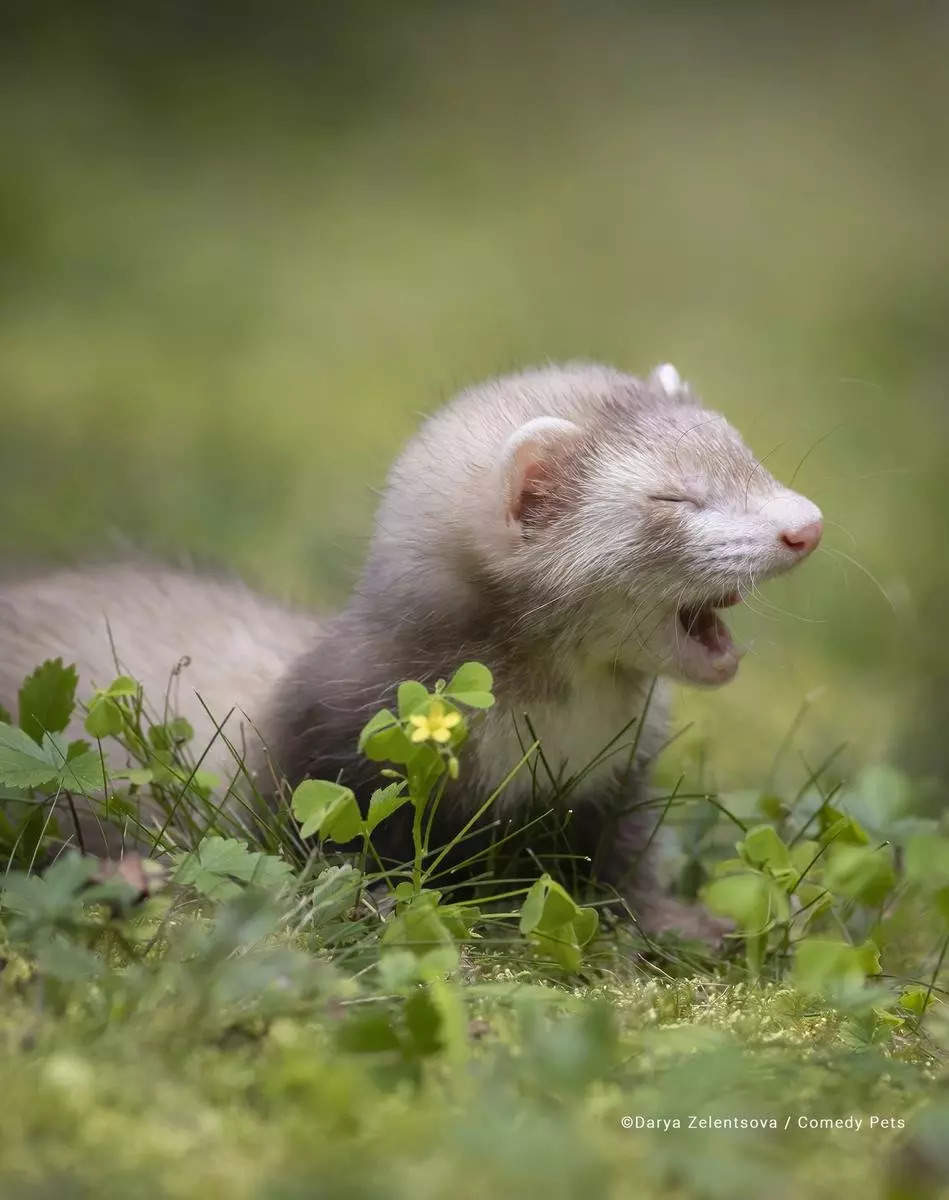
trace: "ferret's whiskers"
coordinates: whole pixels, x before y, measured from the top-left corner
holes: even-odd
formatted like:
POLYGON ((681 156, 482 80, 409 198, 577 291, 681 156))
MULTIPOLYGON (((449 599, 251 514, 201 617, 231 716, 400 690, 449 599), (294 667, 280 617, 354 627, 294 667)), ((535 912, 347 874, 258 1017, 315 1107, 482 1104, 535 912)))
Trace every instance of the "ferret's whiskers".
POLYGON ((756 599, 761 605, 775 613, 803 623, 815 624, 820 623, 826 623, 826 618, 812 617, 786 609, 776 604, 763 595, 754 583, 751 583, 752 592, 756 599))
POLYGON ((850 555, 838 549, 830 547, 819 547, 818 552, 826 553, 840 558, 854 566, 873 583, 895 616, 898 616, 898 611, 892 599, 878 579, 866 566, 850 555))
POLYGON ((827 525, 830 525, 842 531, 850 540, 853 549, 856 549, 858 544, 856 536, 845 526, 837 522, 825 517, 823 522, 827 525))
POLYGON ((807 450, 798 463, 788 482, 788 486, 792 487, 799 473, 813 452, 843 426, 842 422, 816 439, 807 450))
POLYGON ((756 460, 755 464, 753 468, 746 479, 745 486, 745 506, 747 509, 749 491, 751 482, 758 470, 762 469, 766 460, 785 444, 783 440, 774 446, 763 458, 756 460))

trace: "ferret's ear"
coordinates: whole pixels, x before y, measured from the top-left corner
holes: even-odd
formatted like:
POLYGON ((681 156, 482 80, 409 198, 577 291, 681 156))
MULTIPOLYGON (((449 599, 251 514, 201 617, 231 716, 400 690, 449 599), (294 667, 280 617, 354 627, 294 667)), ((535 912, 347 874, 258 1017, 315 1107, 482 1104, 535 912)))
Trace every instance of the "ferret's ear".
POLYGON ((564 463, 582 433, 578 425, 564 419, 542 416, 524 424, 509 437, 503 448, 500 463, 506 517, 509 522, 536 526, 551 518, 563 501, 564 463))
POLYGON ((648 382, 651 389, 673 399, 687 396, 689 392, 688 384, 683 381, 677 369, 670 363, 665 363, 656 367, 649 375, 648 382))

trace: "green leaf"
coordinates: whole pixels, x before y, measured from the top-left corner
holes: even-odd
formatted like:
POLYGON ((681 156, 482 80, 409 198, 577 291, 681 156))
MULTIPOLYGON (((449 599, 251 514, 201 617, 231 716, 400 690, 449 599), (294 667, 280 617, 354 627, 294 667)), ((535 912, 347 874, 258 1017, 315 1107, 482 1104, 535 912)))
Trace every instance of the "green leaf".
POLYGON ((113 680, 103 693, 111 697, 127 697, 136 696, 140 689, 139 683, 133 678, 126 675, 122 675, 113 680))
POLYGON ((905 854, 905 868, 907 879, 930 891, 938 891, 949 886, 949 838, 925 834, 912 837, 907 844, 905 854))
POLYGON ((411 1037, 414 1051, 422 1057, 436 1053, 442 1048, 440 1015, 426 990, 418 989, 406 1001, 404 1010, 406 1026, 411 1037))
POLYGON ((371 833, 379 824, 408 802, 410 798, 404 791, 406 785, 404 781, 399 780, 382 789, 378 789, 372 793, 365 822, 366 830, 371 833))
POLYGON ((467 1019, 458 987, 442 979, 433 979, 426 987, 411 994, 405 1005, 405 1021, 416 1053, 422 1056, 444 1051, 453 1059, 462 1061, 468 1054, 467 1019))
POLYGON ((481 917, 481 910, 475 905, 469 904, 441 905, 438 910, 440 918, 455 939, 463 940, 479 935, 473 934, 472 927, 481 917))
POLYGON ((155 773, 151 768, 131 767, 126 767, 111 771, 111 774, 114 779, 126 779, 131 786, 144 786, 154 781, 155 773))
POLYGON ((52 781, 58 775, 61 764, 51 760, 48 750, 40 745, 23 730, 11 725, 0 724, 0 783, 11 787, 22 788, 39 787, 52 781))
MULTIPOLYGON (((59 780, 66 789, 87 795, 102 791, 104 785, 103 772, 103 762, 98 750, 90 750, 66 761, 60 773, 59 780)), ((108 772, 108 759, 104 760, 108 772)))
POLYGON ((37 968, 43 974, 70 984, 92 979, 102 974, 106 968, 106 962, 101 956, 82 946, 61 936, 55 936, 37 949, 37 968))
POLYGON ((790 810, 781 797, 768 793, 761 794, 757 801, 758 810, 772 821, 781 821, 789 815, 790 810))
POLYGON ((102 789, 102 766, 98 752, 82 749, 85 743, 74 743, 68 747, 58 735, 46 733, 40 746, 24 731, 8 725, 0 725, 0 783, 17 788, 40 787, 51 784, 84 793, 102 789), (73 750, 74 745, 80 747, 78 753, 73 750))
POLYGON ((194 851, 180 853, 173 858, 176 865, 173 881, 180 885, 190 885, 211 899, 222 900, 238 895, 248 885, 267 890, 279 890, 287 884, 293 875, 291 866, 279 858, 251 850, 239 840, 212 836, 204 838, 194 851))
POLYGON ((444 773, 446 768, 444 759, 429 743, 413 746, 413 752, 406 764, 406 772, 412 797, 418 801, 427 797, 435 783, 444 773))
POLYGON ((362 816, 352 790, 334 782, 322 780, 306 780, 295 789, 291 803, 292 814, 301 824, 301 837, 309 837, 318 833, 321 838, 343 843, 350 841, 361 834, 363 830, 362 816))
POLYGON ((89 707, 84 724, 86 730, 93 738, 100 739, 120 734, 124 726, 124 719, 121 709, 114 699, 104 694, 95 697, 89 707))
POLYGON ((496 701, 492 693, 493 678, 489 669, 479 662, 467 662, 458 668, 444 690, 444 694, 467 706, 482 709, 491 707, 496 701))
POLYGON ((78 679, 75 666, 64 667, 62 658, 46 661, 25 680, 19 691, 19 726, 39 743, 47 732, 57 733, 66 729, 75 706, 75 695, 78 679))
POLYGON ((759 825, 748 831, 743 841, 737 844, 738 851, 747 862, 756 867, 767 867, 775 871, 786 869, 791 863, 788 848, 771 825, 759 825))
POLYGON ((194 729, 188 720, 182 717, 176 717, 163 724, 154 724, 149 727, 147 734, 149 743, 155 750, 171 751, 191 741, 194 736, 194 729))
POLYGON ((545 874, 532 886, 522 906, 519 923, 520 930, 540 952, 547 956, 568 972, 577 972, 582 960, 582 950, 595 936, 598 926, 598 915, 595 909, 579 907, 563 887, 545 874))
POLYGON ((580 947, 586 946, 594 937, 598 928, 598 915, 597 910, 591 907, 580 907, 573 923, 577 941, 580 947))
POLYGON ((882 973, 882 969, 879 949, 873 941, 869 939, 859 946, 853 948, 863 969, 868 976, 878 975, 882 973))
POLYGON ((360 733, 358 748, 364 755, 373 761, 389 761, 397 763, 407 763, 412 756, 416 748, 405 734, 394 714, 387 708, 373 715, 360 733))
POLYGON ((865 845, 869 843, 869 836, 859 823, 853 818, 831 805, 823 805, 819 813, 820 841, 823 846, 831 843, 865 845))
POLYGON ((712 880, 702 891, 701 896, 704 904, 713 912, 731 918, 746 935, 763 933, 774 925, 788 920, 790 913, 788 898, 784 890, 769 876, 756 872, 747 872, 712 880))
POLYGON ((361 874, 349 862, 324 868, 316 878, 310 891, 311 917, 312 924, 317 929, 328 922, 337 918, 353 906, 358 896, 362 880, 361 874))
POLYGON ((37 853, 44 840, 48 843, 59 837, 59 829, 55 816, 50 818, 48 804, 33 804, 28 809, 9 844, 9 853, 13 853, 16 846, 16 861, 27 866, 33 865, 37 853))
POLYGON ((420 982, 419 961, 416 956, 407 950, 391 949, 384 954, 380 955, 376 963, 376 971, 382 988, 385 992, 403 994, 413 989, 420 982))
POLYGON ((428 704, 430 699, 428 691, 420 682, 410 680, 400 684, 397 691, 397 702, 398 714, 401 721, 405 721, 416 710, 428 704))
POLYGON ((797 843, 789 849, 791 864, 799 878, 807 871, 806 878, 811 879, 816 875, 820 874, 822 869, 821 860, 818 856, 821 846, 817 841, 806 839, 797 843))
POLYGON ((804 927, 810 924, 821 914, 825 912, 833 904, 833 896, 822 884, 805 881, 796 888, 795 893, 802 907, 801 911, 795 914, 796 919, 800 919, 804 927))
POLYGON ((553 929, 573 920, 579 911, 579 907, 561 885, 545 874, 534 883, 525 899, 520 912, 519 927, 522 934, 527 934, 536 930, 553 929))
POLYGON ((437 905, 438 898, 436 893, 424 892, 419 894, 395 916, 388 919, 382 939, 383 946, 397 950, 409 950, 423 962, 422 966, 428 969, 424 972, 429 978, 444 974, 454 969, 458 962, 458 952, 450 932, 441 919, 437 905))
POLYGON ((878 906, 896 886, 896 877, 889 855, 884 848, 874 849, 868 846, 843 845, 831 847, 824 875, 824 884, 833 892, 871 906, 878 906))
POLYGON ((909 989, 901 994, 899 1001, 900 1006, 908 1011, 920 1016, 937 1001, 932 991, 926 987, 918 986, 909 989))
POLYGON ((867 975, 879 973, 879 953, 871 941, 859 947, 853 947, 841 941, 808 937, 798 945, 792 976, 796 985, 806 995, 821 995, 835 1003, 849 1005, 861 999, 867 975))
POLYGON ((5 906, 21 915, 34 918, 41 917, 57 919, 71 913, 74 909, 77 898, 98 869, 97 859, 70 852, 55 860, 42 877, 24 872, 12 872, 3 880, 3 898, 5 906))
POLYGON ((340 1029, 337 1038, 339 1047, 346 1051, 358 1053, 381 1053, 400 1049, 399 1037, 388 1017, 384 1014, 371 1013, 366 1015, 358 1014, 345 1022, 340 1029))

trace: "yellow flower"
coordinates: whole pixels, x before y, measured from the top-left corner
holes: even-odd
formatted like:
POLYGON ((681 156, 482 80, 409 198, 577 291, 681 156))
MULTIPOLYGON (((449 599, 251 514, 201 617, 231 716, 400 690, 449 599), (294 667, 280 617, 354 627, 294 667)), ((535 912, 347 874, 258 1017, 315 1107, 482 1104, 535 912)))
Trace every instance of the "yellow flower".
POLYGON ((460 714, 454 711, 446 711, 444 704, 438 699, 431 701, 427 714, 413 714, 408 719, 414 727, 411 736, 412 743, 419 743, 429 740, 444 744, 450 740, 452 728, 460 722, 460 714))

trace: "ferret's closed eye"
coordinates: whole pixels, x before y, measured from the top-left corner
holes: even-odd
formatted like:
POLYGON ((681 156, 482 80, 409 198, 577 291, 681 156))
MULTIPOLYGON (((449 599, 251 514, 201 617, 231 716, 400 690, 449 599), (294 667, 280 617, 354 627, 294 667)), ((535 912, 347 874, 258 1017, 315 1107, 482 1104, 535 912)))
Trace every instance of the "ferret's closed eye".
POLYGON ((697 498, 692 496, 671 494, 655 494, 648 497, 649 501, 673 504, 686 504, 696 508, 702 508, 702 502, 697 498))

